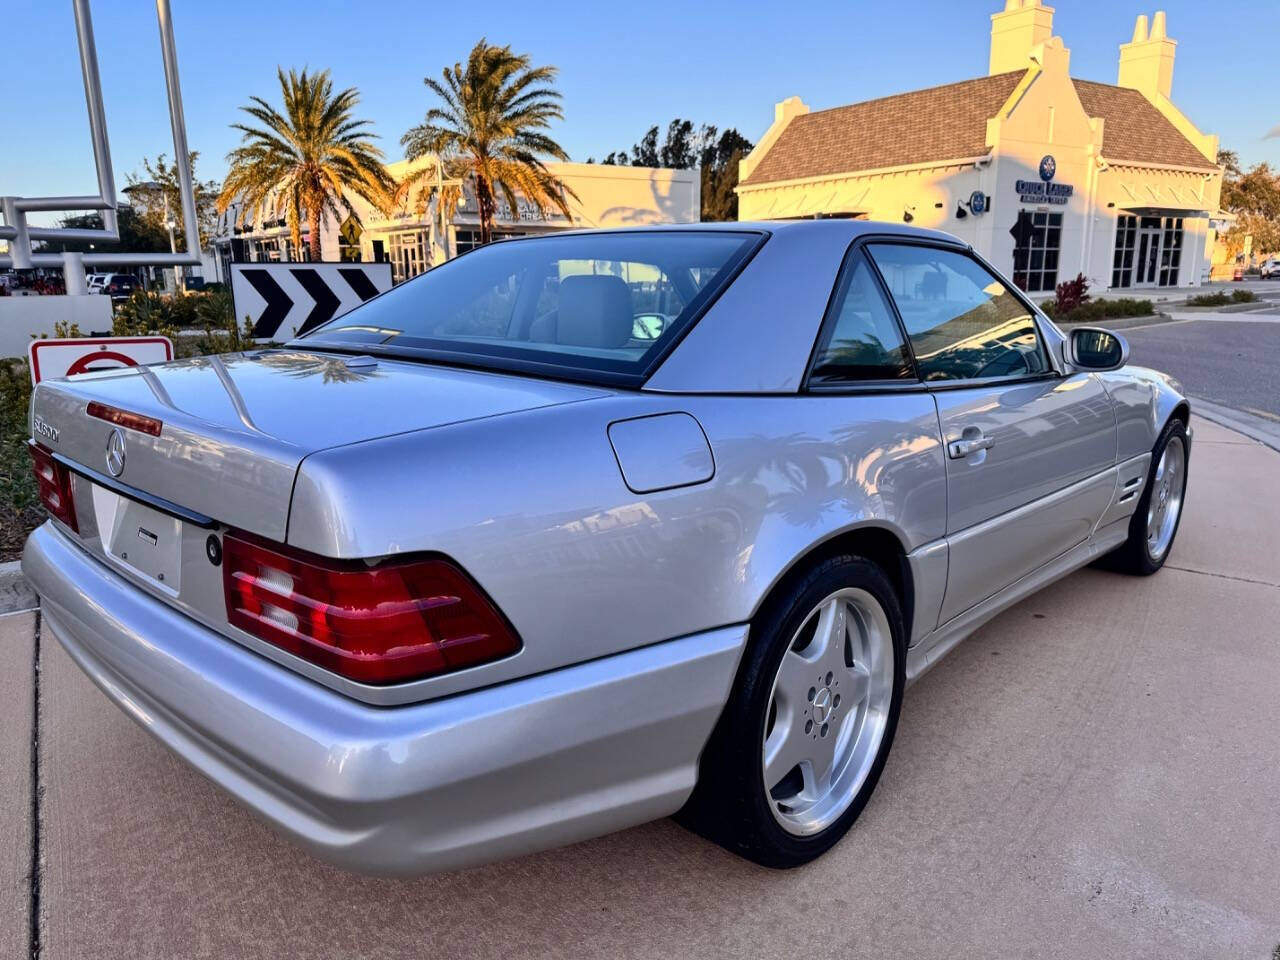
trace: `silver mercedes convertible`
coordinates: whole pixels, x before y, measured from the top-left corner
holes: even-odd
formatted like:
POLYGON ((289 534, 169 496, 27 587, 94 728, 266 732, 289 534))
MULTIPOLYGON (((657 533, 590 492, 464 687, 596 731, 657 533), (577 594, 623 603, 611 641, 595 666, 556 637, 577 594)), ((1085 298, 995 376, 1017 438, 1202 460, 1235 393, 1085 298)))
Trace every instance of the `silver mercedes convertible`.
POLYGON ((1190 454, 1189 404, 1168 376, 1128 365, 1125 341, 1102 329, 1060 330, 966 245, 945 234, 871 222, 805 221, 568 233, 495 243, 455 259, 282 347, 42 382, 33 396, 31 455, 50 520, 28 539, 22 568, 42 597, 43 624, 102 691, 148 731, 268 821, 321 856, 354 869, 399 873, 453 868, 579 840, 670 814, 732 851, 775 868, 805 863, 837 843, 865 806, 887 759, 907 686, 991 616, 1092 560, 1130 574, 1154 574, 1167 559, 1178 527, 1190 454))

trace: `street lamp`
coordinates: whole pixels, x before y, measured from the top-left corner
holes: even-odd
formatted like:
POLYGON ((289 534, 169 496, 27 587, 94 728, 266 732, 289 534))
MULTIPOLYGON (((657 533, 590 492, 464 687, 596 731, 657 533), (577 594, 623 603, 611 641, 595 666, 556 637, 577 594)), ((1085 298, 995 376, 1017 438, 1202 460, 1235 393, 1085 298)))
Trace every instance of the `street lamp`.
MULTIPOLYGON (((445 180, 444 175, 442 158, 438 153, 435 157, 436 216, 432 217, 432 228, 436 233, 436 244, 441 250, 444 262, 449 258, 448 244, 448 227, 445 216, 445 206, 443 202, 443 190, 445 186, 453 186, 462 187, 466 181, 462 179, 455 179, 445 180)), ((457 204, 458 208, 465 208, 465 196, 460 196, 457 204)))
MULTIPOLYGON (((164 204, 163 217, 168 234, 171 252, 176 255, 176 248, 175 231, 177 224, 171 211, 169 196, 163 185, 155 181, 146 181, 132 184, 122 190, 132 200, 132 193, 139 190, 158 191, 162 194, 164 204)), ((182 293, 182 267, 174 265, 175 293, 182 293)))

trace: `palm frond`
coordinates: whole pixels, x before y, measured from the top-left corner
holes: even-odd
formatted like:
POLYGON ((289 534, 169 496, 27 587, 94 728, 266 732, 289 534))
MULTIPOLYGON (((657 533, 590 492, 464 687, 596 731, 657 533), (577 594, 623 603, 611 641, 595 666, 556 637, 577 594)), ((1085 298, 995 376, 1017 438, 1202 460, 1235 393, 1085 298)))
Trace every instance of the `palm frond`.
POLYGON ((240 109, 256 123, 235 123, 231 126, 241 133, 241 144, 226 155, 229 169, 218 199, 218 210, 225 210, 233 200, 241 200, 240 221, 251 213, 259 219, 266 210, 285 217, 295 246, 300 245, 303 220, 307 221, 313 256, 319 256, 319 226, 325 216, 341 217, 354 211, 346 196, 352 192, 383 210, 389 210, 398 185, 387 171, 370 122, 354 115, 360 99, 355 87, 334 92, 330 72, 277 68, 281 104, 277 106, 255 95, 240 109))
MULTIPOLYGON (((480 201, 481 233, 485 241, 491 236, 493 210, 485 200, 499 194, 516 214, 520 196, 544 210, 556 209, 572 220, 565 196, 577 196, 547 170, 544 159, 568 160, 568 153, 546 132, 554 121, 563 119, 559 92, 552 87, 559 70, 552 66, 534 66, 528 55, 515 53, 510 46, 495 46, 482 37, 465 59, 441 70, 440 78, 426 77, 423 82, 439 101, 428 108, 422 123, 407 130, 400 140, 410 161, 433 155, 452 165, 454 178, 474 181, 480 201)), ((411 185, 426 181, 425 175, 410 175, 400 187, 398 198, 406 198, 411 185)), ((430 197, 425 187, 418 197, 430 197)))

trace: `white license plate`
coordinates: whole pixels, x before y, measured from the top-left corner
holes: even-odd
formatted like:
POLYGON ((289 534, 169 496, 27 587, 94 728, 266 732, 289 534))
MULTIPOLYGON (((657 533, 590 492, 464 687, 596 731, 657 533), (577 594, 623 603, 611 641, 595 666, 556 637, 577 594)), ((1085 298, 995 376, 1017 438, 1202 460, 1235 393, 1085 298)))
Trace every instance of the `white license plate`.
POLYGON ((95 484, 92 489, 95 515, 104 550, 121 563, 169 591, 177 593, 180 588, 182 524, 181 520, 95 484))

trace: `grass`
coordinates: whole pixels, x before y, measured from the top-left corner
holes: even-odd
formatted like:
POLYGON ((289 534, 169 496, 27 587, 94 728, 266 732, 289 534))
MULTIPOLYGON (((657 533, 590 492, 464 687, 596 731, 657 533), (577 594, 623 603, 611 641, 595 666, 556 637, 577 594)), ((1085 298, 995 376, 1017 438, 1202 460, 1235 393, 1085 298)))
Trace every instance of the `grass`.
POLYGON ((45 518, 44 510, 40 503, 27 449, 28 429, 27 414, 31 389, 26 360, 0 360, 0 562, 18 559, 27 534, 45 518))
POLYGON ((1246 289, 1233 290, 1230 294, 1224 291, 1219 291, 1209 294, 1203 294, 1188 298, 1186 302, 1188 306, 1223 306, 1231 304, 1256 302, 1259 298, 1253 292, 1246 289))

